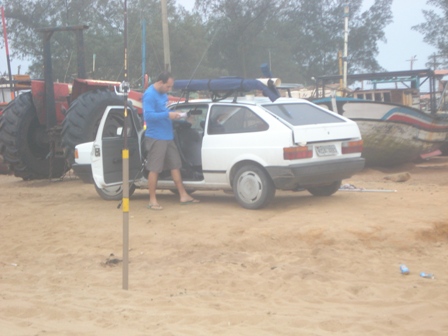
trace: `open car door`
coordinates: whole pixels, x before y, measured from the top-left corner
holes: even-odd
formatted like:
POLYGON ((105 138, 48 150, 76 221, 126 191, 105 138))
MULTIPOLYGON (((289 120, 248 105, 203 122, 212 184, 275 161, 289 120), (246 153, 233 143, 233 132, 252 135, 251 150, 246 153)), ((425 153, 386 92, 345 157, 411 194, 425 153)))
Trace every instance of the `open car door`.
MULTIPOLYGON (((91 156, 92 171, 95 185, 98 191, 103 198, 110 199, 119 199, 121 196, 121 191, 123 168, 122 152, 124 145, 124 123, 123 106, 108 106, 101 120, 93 146, 91 156), (105 192, 109 197, 104 197, 99 191, 105 192)), ((141 123, 136 112, 128 108, 129 121, 127 129, 129 156, 129 179, 131 183, 142 176, 142 165, 139 135, 142 128, 141 123)))

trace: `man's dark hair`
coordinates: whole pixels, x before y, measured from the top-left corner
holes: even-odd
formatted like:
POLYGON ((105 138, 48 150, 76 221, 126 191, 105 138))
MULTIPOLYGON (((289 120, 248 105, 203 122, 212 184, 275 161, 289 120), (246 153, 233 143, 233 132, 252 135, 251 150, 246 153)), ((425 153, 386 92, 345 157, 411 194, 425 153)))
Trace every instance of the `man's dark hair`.
POLYGON ((171 73, 167 71, 164 71, 158 75, 156 82, 162 81, 164 84, 168 82, 167 81, 171 78, 172 78, 172 77, 171 73))

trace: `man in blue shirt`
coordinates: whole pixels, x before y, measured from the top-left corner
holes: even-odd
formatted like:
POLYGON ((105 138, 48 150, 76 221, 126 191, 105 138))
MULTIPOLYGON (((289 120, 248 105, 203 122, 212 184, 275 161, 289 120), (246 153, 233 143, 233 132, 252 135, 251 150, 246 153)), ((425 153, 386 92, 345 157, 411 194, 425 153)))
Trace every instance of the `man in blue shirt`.
POLYGON ((174 138, 172 120, 181 119, 181 113, 177 112, 172 112, 167 108, 168 98, 167 94, 172 88, 174 81, 172 75, 168 72, 162 72, 158 77, 155 83, 150 86, 145 92, 143 96, 143 102, 144 118, 146 123, 145 140, 145 147, 147 154, 147 158, 146 167, 149 172, 148 177, 148 185, 150 198, 148 208, 155 210, 163 210, 162 206, 158 204, 156 196, 156 191, 158 176, 163 170, 170 169, 173 180, 179 193, 181 204, 199 203, 199 201, 191 197, 186 191, 183 185, 180 170, 182 163, 174 138))

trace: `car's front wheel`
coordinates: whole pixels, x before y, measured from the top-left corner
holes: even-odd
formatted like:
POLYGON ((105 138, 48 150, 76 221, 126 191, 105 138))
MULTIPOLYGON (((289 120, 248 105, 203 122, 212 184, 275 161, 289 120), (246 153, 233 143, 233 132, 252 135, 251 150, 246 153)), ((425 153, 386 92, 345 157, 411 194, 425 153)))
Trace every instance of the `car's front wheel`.
POLYGON ((241 206, 247 209, 259 209, 264 207, 275 197, 275 187, 270 177, 261 167, 252 164, 241 167, 237 172, 233 180, 233 189, 235 197, 241 206))
POLYGON ((330 196, 336 192, 337 191, 338 191, 341 185, 341 181, 337 181, 329 185, 313 187, 307 188, 307 189, 312 195, 317 196, 330 196))

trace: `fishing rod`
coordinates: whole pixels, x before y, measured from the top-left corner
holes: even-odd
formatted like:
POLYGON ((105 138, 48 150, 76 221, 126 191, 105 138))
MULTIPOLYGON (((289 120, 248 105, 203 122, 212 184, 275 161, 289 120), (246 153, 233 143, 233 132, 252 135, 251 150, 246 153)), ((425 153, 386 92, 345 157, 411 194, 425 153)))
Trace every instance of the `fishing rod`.
POLYGON ((199 61, 190 78, 186 86, 185 85, 185 89, 182 89, 182 94, 178 101, 177 100, 176 104, 177 106, 180 102, 181 98, 182 98, 185 91, 187 91, 188 87, 193 79, 197 71, 205 56, 212 44, 216 36, 220 29, 221 29, 222 25, 218 24, 216 29, 212 37, 202 55, 200 60, 199 61))
POLYGON ((128 288, 128 275, 129 253, 129 154, 127 134, 128 132, 128 107, 127 109, 128 94, 130 86, 127 80, 128 71, 127 66, 127 0, 124 0, 124 80, 121 87, 123 93, 124 115, 124 141, 122 154, 123 164, 123 194, 122 198, 123 222, 123 260, 122 283, 122 288, 127 291, 128 288))

